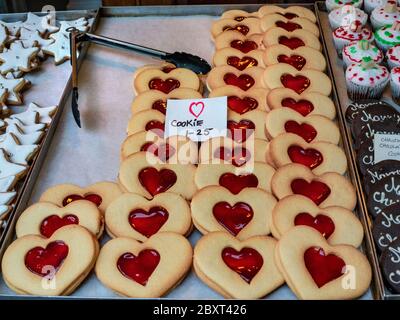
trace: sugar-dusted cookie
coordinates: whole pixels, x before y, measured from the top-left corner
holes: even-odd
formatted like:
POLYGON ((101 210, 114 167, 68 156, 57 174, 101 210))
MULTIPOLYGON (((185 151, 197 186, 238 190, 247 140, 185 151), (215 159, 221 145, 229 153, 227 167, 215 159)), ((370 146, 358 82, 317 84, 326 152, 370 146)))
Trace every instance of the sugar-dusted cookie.
POLYGON ((88 31, 89 29, 89 24, 88 20, 84 17, 79 18, 74 20, 68 20, 58 21, 58 22, 60 25, 60 32, 67 33, 68 33, 67 29, 71 27, 73 27, 82 32, 88 31))
POLYGON ((352 245, 357 248, 360 246, 363 238, 363 228, 359 220, 350 210, 337 206, 331 206, 323 208, 319 208, 311 199, 301 195, 291 195, 281 199, 275 207, 272 214, 272 222, 274 226, 272 229, 273 235, 278 239, 287 232, 294 226, 305 225, 312 227, 320 232, 327 240, 331 245, 344 244, 352 245))
POLYGON ((246 91, 252 88, 263 88, 264 85, 262 81, 264 69, 259 67, 252 67, 241 71, 231 66, 221 66, 213 68, 208 74, 207 79, 207 86, 210 92, 222 86, 231 85, 239 88, 242 90, 246 91))
MULTIPOLYGON (((237 167, 248 166, 252 166, 254 161, 261 162, 266 162, 266 147, 267 141, 260 139, 254 139, 251 130, 246 130, 245 132, 239 134, 243 140, 244 135, 247 139, 243 142, 237 142, 236 140, 229 137, 218 137, 212 138, 202 143, 199 152, 199 162, 205 164, 215 164, 230 163, 237 167)), ((237 137, 237 133, 233 134, 237 137)))
POLYGON ((28 106, 26 112, 37 112, 39 115, 39 122, 41 123, 50 124, 55 113, 56 113, 57 107, 58 106, 52 106, 44 107, 37 104, 33 102, 31 102, 28 106))
POLYGON ((72 202, 79 200, 87 200, 92 202, 99 208, 102 213, 104 213, 109 204, 123 192, 121 190, 117 183, 105 181, 103 182, 99 182, 89 185, 86 187, 82 187, 72 184, 60 184, 49 188, 42 194, 39 200, 41 202, 50 202, 59 206, 65 207, 72 202))
POLYGON ((283 284, 284 280, 279 270, 274 261, 274 251, 276 247, 277 241, 271 237, 263 236, 257 236, 241 241, 230 235, 225 232, 211 232, 200 239, 196 244, 194 251, 193 263, 196 274, 202 281, 225 297, 227 298, 250 299, 255 299, 260 298, 268 294, 283 284))
POLYGON ((132 154, 142 151, 150 152, 160 158, 161 161, 172 163, 187 163, 198 164, 198 147, 197 143, 184 136, 171 136, 166 139, 160 137, 155 133, 151 131, 142 131, 127 137, 123 142, 121 148, 121 159, 123 160, 132 154))
POLYGON ((27 17, 23 24, 23 27, 30 30, 36 30, 41 34, 49 33, 53 33, 59 30, 59 28, 53 23, 52 25, 52 16, 53 15, 49 14, 43 16, 39 16, 34 14, 28 11, 27 16, 27 17))
POLYGON ((7 136, 7 133, 12 133, 21 145, 29 145, 38 144, 44 136, 44 132, 42 131, 37 131, 28 133, 24 133, 22 129, 16 124, 12 123, 6 126, 6 134, 1 135, 0 138, 0 142, 5 140, 7 136))
POLYGON ((367 259, 362 253, 352 246, 348 245, 329 245, 325 238, 318 231, 311 227, 305 226, 299 226, 292 229, 282 236, 276 249, 275 254, 277 264, 286 282, 299 299, 350 299, 359 297, 369 288, 372 274, 370 265, 367 259))
POLYGON ((267 47, 264 53, 263 57, 265 65, 267 66, 279 63, 284 63, 294 66, 297 70, 308 69, 313 69, 321 71, 324 71, 326 67, 326 62, 324 57, 321 52, 310 47, 299 47, 293 50, 281 44, 277 44, 267 47))
POLYGON ((14 291, 20 294, 26 294, 46 296, 63 295, 68 295, 72 293, 86 277, 94 266, 99 249, 98 243, 95 237, 85 228, 78 225, 70 225, 59 229, 49 238, 36 235, 26 235, 12 242, 5 252, 2 261, 2 274, 7 285, 14 291))
POLYGON ((39 146, 35 144, 30 145, 26 144, 27 145, 21 145, 16 137, 11 133, 6 133, 5 136, 6 136, 4 140, 0 142, 0 148, 4 150, 11 162, 16 164, 27 165, 28 163, 33 157, 37 153, 39 146))
POLYGON ((320 141, 329 142, 334 144, 338 144, 340 139, 340 131, 336 124, 331 120, 323 116, 317 115, 311 115, 303 116, 297 112, 289 108, 279 108, 271 111, 266 115, 265 128, 266 128, 267 136, 272 139, 286 132, 293 133, 302 137, 307 142, 315 142, 320 141))
POLYGON ((23 27, 23 21, 9 22, 1 21, 0 19, 0 24, 6 28, 10 36, 17 37, 19 36, 21 28, 23 27))
POLYGON ((8 79, 1 75, 0 76, 0 97, 6 96, 5 99, 1 99, 7 104, 10 105, 19 105, 23 103, 21 91, 27 86, 27 82, 24 78, 12 79, 8 79))
POLYGON ((244 53, 249 53, 254 50, 261 49, 263 48, 262 42, 262 38, 263 38, 262 34, 254 34, 247 36, 244 35, 239 32, 233 31, 225 31, 219 35, 215 38, 214 43, 216 50, 227 48, 234 48, 244 53))
POLYGON ((52 236, 57 230, 67 225, 74 224, 83 226, 99 239, 104 229, 103 218, 100 211, 95 204, 87 200, 79 200, 70 203, 63 207, 58 206, 52 203, 46 202, 39 202, 32 205, 25 209, 18 219, 16 226, 16 234, 18 238, 30 234, 41 235, 48 238, 52 236))
POLYGON ((54 42, 47 46, 42 47, 42 51, 49 55, 54 56, 54 61, 56 65, 58 65, 70 59, 70 46, 69 37, 65 34, 64 33, 60 31, 50 35, 50 38, 54 40, 54 42))
POLYGON ((236 32, 239 32, 247 37, 253 34, 263 33, 260 26, 260 20, 257 18, 247 18, 241 21, 238 21, 234 19, 219 19, 212 23, 211 32, 212 36, 214 39, 223 32, 232 30, 236 32))
POLYGON ((187 88, 199 91, 201 90, 201 85, 199 77, 192 71, 188 69, 182 68, 176 68, 167 73, 157 68, 148 68, 138 73, 134 81, 134 88, 136 93, 138 94, 151 89, 160 91, 167 94, 173 90, 179 88, 187 88))
POLYGON ((5 75, 9 72, 20 71, 27 72, 31 71, 34 67, 33 66, 32 61, 37 55, 40 49, 35 47, 26 48, 19 42, 15 42, 11 44, 9 49, 4 49, 2 53, 0 53, 0 60, 2 63, 0 66, 0 70, 1 74, 5 75))
POLYGON ((265 32, 272 28, 278 27, 283 29, 289 32, 291 32, 295 30, 302 29, 306 30, 312 33, 317 37, 319 37, 319 30, 317 25, 306 18, 301 17, 297 17, 290 19, 285 18, 285 17, 278 13, 274 13, 276 14, 272 14, 264 16, 260 19, 260 25, 263 32, 265 32))
POLYGON ((254 162, 253 168, 245 167, 237 167, 228 163, 219 165, 209 164, 199 164, 196 171, 194 180, 199 190, 207 186, 215 185, 219 185, 229 190, 232 194, 237 194, 245 188, 259 188, 271 193, 271 179, 275 172, 275 169, 266 163, 258 162, 254 162))
POLYGON ((304 7, 298 6, 289 6, 285 8, 273 5, 265 5, 261 7, 260 7, 258 11, 258 15, 262 18, 263 16, 272 14, 277 13, 283 16, 288 19, 292 19, 298 17, 303 17, 308 19, 312 22, 315 23, 317 22, 315 14, 309 9, 304 7))
POLYGON ((11 191, 14 187, 17 181, 17 180, 16 176, 7 176, 9 177, 1 178, 0 179, 0 192, 6 192, 11 191))
POLYGON ((292 109, 296 111, 303 116, 312 115, 321 115, 326 117, 330 119, 334 119, 336 115, 336 110, 332 100, 328 97, 319 93, 313 92, 304 92, 299 95, 291 89, 285 88, 277 88, 270 91, 267 97, 267 103, 270 109, 275 109, 284 107, 292 109))
POLYGON ((139 112, 152 109, 156 110, 165 115, 166 114, 167 100, 170 99, 199 99, 203 96, 197 91, 192 89, 184 88, 178 88, 169 92, 171 93, 166 94, 161 91, 157 90, 151 90, 145 91, 135 97, 132 103, 131 108, 132 114, 134 115, 139 112))
POLYGON ((302 195, 309 198, 317 205, 321 208, 333 206, 339 206, 353 211, 356 204, 356 193, 352 184, 343 176, 333 172, 329 172, 318 176, 312 173, 312 171, 303 165, 295 164, 288 164, 278 169, 272 178, 271 185, 273 193, 278 199, 282 199, 287 196, 294 194, 302 195))
POLYGON ((247 139, 248 133, 245 131, 254 131, 254 138, 268 140, 266 134, 265 129, 265 125, 266 117, 268 113, 264 111, 258 110, 253 110, 241 115, 230 110, 228 112, 228 123, 227 121, 228 136, 238 142, 241 142, 245 139, 247 139))
POLYGON ((280 44, 288 47, 293 50, 303 46, 310 47, 319 51, 323 50, 318 38, 312 33, 303 29, 299 29, 289 32, 281 28, 270 28, 270 29, 264 33, 263 41, 263 45, 266 47, 273 45, 280 44))
POLYGON ((28 167, 24 165, 16 164, 12 163, 4 150, 0 148, 0 179, 7 178, 11 176, 15 176, 19 179, 25 175, 28 169, 28 167))
POLYGON ((278 136, 271 141, 269 145, 269 152, 272 160, 276 167, 278 168, 290 163, 297 163, 305 166, 311 169, 313 173, 319 175, 328 172, 335 172, 343 175, 347 170, 347 159, 343 150, 335 144, 327 142, 314 142, 308 143, 301 137, 296 134, 290 133, 285 133, 278 136))
POLYGON ((284 63, 278 63, 280 64, 271 65, 266 68, 263 75, 263 81, 266 87, 270 89, 281 88, 288 88, 299 94, 306 92, 317 92, 327 96, 330 95, 332 88, 331 80, 326 74, 320 71, 311 69, 304 69, 300 71, 288 64, 284 63))
POLYGON ((46 126, 45 124, 41 123, 37 123, 29 125, 24 125, 23 122, 16 118, 6 118, 4 120, 7 125, 15 125, 19 127, 24 134, 25 132, 25 134, 34 132, 41 131, 45 130, 46 126))
POLYGON ((209 96, 210 98, 214 97, 227 96, 227 102, 228 110, 241 115, 245 114, 253 110, 270 111, 269 107, 267 104, 267 98, 269 91, 268 89, 260 88, 249 89, 245 91, 237 87, 230 85, 225 85, 227 86, 220 87, 210 92, 209 96))
POLYGON ((125 238, 123 237, 110 240, 103 246, 98 257, 95 269, 96 275, 103 284, 120 294, 125 296, 139 298, 156 298, 164 295, 181 282, 189 271, 192 263, 192 257, 193 253, 189 241, 181 235, 170 232, 161 232, 152 236, 146 241, 142 243, 131 238, 125 238))
POLYGON ((133 238, 142 242, 156 233, 167 231, 185 235, 189 233, 191 229, 191 215, 189 206, 186 200, 182 197, 173 193, 166 192, 156 195, 153 199, 149 200, 139 195, 131 193, 124 193, 113 201, 108 207, 105 214, 105 220, 107 233, 112 237, 126 237, 133 238))
POLYGON ((233 19, 240 22, 241 21, 248 18, 258 18, 258 12, 248 12, 244 10, 239 10, 236 9, 232 10, 228 10, 222 13, 221 18, 222 19, 233 19))
POLYGON ((264 68, 265 66, 263 59, 263 50, 253 50, 247 53, 242 53, 239 49, 229 48, 224 48, 216 51, 213 57, 213 65, 217 67, 227 65, 232 66, 241 71, 254 66, 258 66, 264 68))
POLYGON ((13 201, 15 198, 17 194, 15 191, 12 191, 8 192, 0 192, 0 205, 10 205, 13 201))
POLYGON ((7 219, 9 215, 10 212, 12 211, 13 207, 9 205, 0 205, 0 221, 3 221, 7 219))
POLYGON ((23 123, 21 124, 28 125, 34 125, 38 123, 39 123, 39 114, 36 112, 29 111, 25 111, 20 113, 15 113, 10 115, 10 119, 16 119, 23 123))
POLYGON ((253 188, 246 188, 242 190, 237 194, 233 194, 228 190, 221 186, 207 186, 196 193, 191 202, 191 209, 193 222, 197 229, 203 234, 215 231, 223 231, 228 232, 241 240, 254 236, 261 235, 268 235, 270 232, 270 226, 272 214, 272 210, 276 203, 275 197, 271 194, 261 189, 253 188))
POLYGON ((182 164, 165 164, 161 163, 158 157, 150 153, 143 152, 139 152, 130 156, 123 161, 120 166, 118 178, 120 184, 124 190, 142 195, 147 198, 151 198, 158 194, 166 191, 182 195, 186 199, 191 199, 197 189, 194 180, 194 176, 196 168, 193 164, 180 165, 182 164))
POLYGON ((127 134, 130 135, 138 133, 144 131, 152 131, 162 136, 163 136, 165 124, 165 115, 154 109, 144 110, 139 112, 135 114, 129 119, 127 127, 127 134))

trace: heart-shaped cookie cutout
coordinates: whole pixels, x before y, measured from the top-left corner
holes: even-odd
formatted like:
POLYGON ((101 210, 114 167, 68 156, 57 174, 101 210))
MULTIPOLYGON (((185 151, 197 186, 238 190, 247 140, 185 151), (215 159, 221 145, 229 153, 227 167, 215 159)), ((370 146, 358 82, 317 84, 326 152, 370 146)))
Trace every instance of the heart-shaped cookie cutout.
POLYGON ((353 211, 356 204, 356 195, 354 187, 346 178, 339 174, 332 172, 328 172, 318 176, 305 166, 297 164, 288 164, 278 169, 272 178, 271 185, 273 193, 278 199, 282 199, 287 196, 294 194, 299 194, 308 197, 317 205, 321 208, 333 206, 339 206, 353 211))
POLYGON ((133 115, 141 111, 150 110, 155 110, 165 115, 166 111, 167 99, 199 99, 203 96, 197 91, 193 89, 183 88, 178 88, 166 94, 161 91, 155 90, 149 90, 142 93, 136 96, 131 105, 131 110, 133 115))
POLYGON ((225 48, 233 48, 238 50, 244 53, 248 53, 254 50, 260 49, 262 45, 262 34, 254 34, 247 36, 244 35, 239 32, 233 31, 224 31, 215 38, 214 44, 217 50, 225 48))
POLYGON ((317 92, 327 96, 330 95, 332 86, 329 77, 324 73, 316 70, 306 69, 308 70, 299 71, 291 65, 284 63, 271 65, 266 68, 263 75, 263 80, 266 86, 270 89, 280 88, 284 87, 293 90, 295 93, 300 94, 304 92, 317 92))
POLYGON ((279 6, 273 5, 268 4, 268 5, 261 6, 258 11, 258 13, 260 18, 264 18, 264 16, 275 14, 278 14, 290 20, 298 17, 302 17, 307 19, 311 21, 311 22, 315 24, 317 22, 315 14, 309 9, 304 7, 293 5, 295 6, 289 6, 285 8, 279 6))
POLYGON ((188 69, 182 68, 176 68, 167 73, 166 73, 158 68, 147 68, 136 75, 134 79, 134 88, 137 94, 141 93, 148 90, 157 90, 167 94, 174 90, 178 88, 186 88, 195 90, 200 92, 200 82, 199 78, 196 73, 188 69))
POLYGON ((267 115, 267 112, 258 110, 249 111, 242 115, 239 114, 230 110, 228 112, 228 119, 227 128, 229 131, 227 136, 240 143, 245 142, 254 132, 254 137, 257 139, 261 139, 268 140, 266 135, 265 128, 265 123, 267 115))
POLYGON ((274 252, 277 241, 270 237, 262 236, 251 237, 244 241, 240 241, 225 232, 211 232, 200 239, 195 245, 193 263, 196 274, 201 280, 226 298, 249 299, 255 299, 263 297, 277 288, 284 283, 283 278, 278 269, 274 261, 274 252))
POLYGON ((79 200, 88 200, 94 203, 100 210, 103 215, 110 202, 122 194, 122 191, 118 184, 113 182, 103 181, 105 182, 99 182, 89 185, 86 187, 82 187, 72 184, 60 184, 49 188, 40 196, 39 202, 50 202, 60 207, 62 206, 66 206, 72 202, 79 200))
POLYGON ((195 166, 191 164, 179 165, 181 164, 165 164, 161 163, 158 157, 150 153, 142 152, 138 152, 128 157, 121 163, 118 177, 121 187, 128 192, 136 193, 150 199, 155 195, 166 191, 176 193, 181 195, 186 199, 191 199, 197 188, 194 183, 195 166))
POLYGON ((230 19, 224 18, 225 19, 220 19, 212 23, 211 32, 214 39, 219 35, 224 32, 228 31, 232 31, 237 32, 245 36, 249 36, 255 34, 261 33, 260 22, 258 18, 247 18, 242 21, 238 21, 234 19, 230 19))
POLYGON ((335 172, 343 175, 347 169, 347 159, 343 150, 336 145, 328 142, 315 142, 307 143, 303 138, 296 134, 292 133, 283 133, 272 140, 269 145, 269 152, 272 160, 276 167, 278 168, 290 163, 297 163, 306 166, 312 170, 314 174, 320 175, 329 172, 335 172))
POLYGON ((299 29, 303 29, 309 31, 317 37, 319 37, 319 30, 317 25, 313 23, 309 20, 305 18, 299 17, 295 17, 291 19, 286 18, 280 14, 275 13, 267 16, 262 17, 260 20, 260 25, 263 32, 265 32, 272 28, 278 27, 283 29, 289 32, 299 29))
POLYGON ((238 70, 242 71, 248 68, 256 66, 265 67, 263 60, 263 50, 254 50, 250 52, 246 53, 242 53, 239 49, 229 48, 224 48, 216 51, 213 58, 213 63, 215 67, 227 65, 235 67, 238 70))
POLYGON ((118 293, 125 296, 139 298, 156 298, 164 295, 181 281, 190 269, 192 261, 192 249, 188 240, 181 235, 170 232, 161 232, 154 235, 142 243, 131 238, 118 238, 108 241, 102 248, 98 257, 95 269, 96 275, 103 284, 118 293))
POLYGON ((169 231, 185 235, 191 230, 191 220, 190 209, 185 199, 176 194, 166 192, 155 196, 151 201, 137 194, 129 193, 125 193, 113 201, 107 209, 105 216, 105 220, 108 234, 112 237, 129 237, 143 242, 153 235, 158 232, 169 231))
POLYGON ((263 45, 267 48, 270 46, 279 44, 284 45, 288 47, 293 50, 298 48, 302 46, 306 47, 310 47, 316 50, 321 51, 322 47, 317 36, 316 36, 311 32, 304 29, 297 29, 290 32, 278 27, 273 27, 264 33, 263 41, 263 45))
POLYGON ((363 237, 363 228, 359 220, 350 210, 337 206, 331 206, 323 208, 319 208, 311 199, 301 195, 290 195, 280 200, 272 212, 273 236, 279 239, 294 226, 306 225, 319 231, 327 240, 331 245, 344 244, 352 245, 357 248, 361 244, 363 237))
POLYGON ((152 110, 147 110, 141 111, 135 114, 129 119, 127 127, 127 134, 130 135, 144 131, 151 131, 155 133, 161 137, 163 137, 164 129, 165 115, 156 110, 150 109, 152 110))
POLYGON ((254 167, 251 169, 245 166, 239 168, 229 164, 222 164, 218 165, 208 164, 199 164, 196 170, 195 177, 195 181, 196 185, 199 190, 207 186, 216 185, 222 186, 234 194, 237 194, 246 188, 259 188, 271 193, 271 181, 272 177, 275 172, 274 168, 267 164, 259 162, 254 162, 254 167))
POLYGON ((266 116, 266 120, 265 125, 268 136, 271 139, 276 137, 283 133, 293 133, 303 138, 307 142, 315 142, 319 141, 328 142, 335 144, 338 144, 340 139, 340 132, 336 124, 332 121, 323 116, 317 115, 309 115, 304 117, 299 113, 290 108, 280 108, 270 111, 266 116))
POLYGON ((305 226, 300 226, 293 228, 282 236, 276 249, 275 256, 277 260, 277 264, 287 283, 294 293, 301 299, 351 299, 361 296, 369 287, 371 280, 371 268, 366 257, 354 247, 349 245, 329 245, 325 238, 318 231, 311 227, 305 226))
POLYGON ((247 91, 252 88, 264 88, 262 80, 264 69, 260 67, 252 67, 241 71, 231 66, 226 65, 213 68, 208 74, 207 79, 207 86, 210 92, 223 86, 229 85, 237 87, 244 91, 247 91))
POLYGON ((210 98, 217 97, 227 96, 227 102, 228 110, 240 115, 244 115, 249 112, 254 110, 265 111, 269 111, 269 108, 266 102, 268 94, 268 89, 256 88, 245 91, 235 86, 228 85, 216 89, 212 91, 209 95, 210 98))
POLYGON ((86 200, 76 200, 63 207, 61 207, 49 202, 39 202, 30 206, 22 212, 16 224, 16 234, 18 238, 28 235, 41 235, 47 238, 49 238, 59 229, 67 225, 73 224, 82 226, 89 230, 92 234, 98 238, 100 237, 103 231, 103 218, 101 213, 97 206, 90 201, 86 200))
POLYGON ((233 194, 226 188, 219 186, 209 186, 198 191, 192 199, 191 206, 193 222, 197 229, 203 234, 215 231, 224 231, 236 236, 239 239, 245 239, 257 235, 268 235, 270 232, 270 225, 271 213, 276 201, 274 197, 269 193, 260 189, 254 188, 246 188, 237 194, 233 194))
POLYGON ((276 44, 278 45, 273 45, 267 48, 264 52, 263 58, 265 65, 270 66, 279 63, 285 63, 291 65, 298 70, 307 69, 312 69, 322 71, 324 71, 326 67, 326 62, 324 57, 321 52, 315 49, 308 47, 299 47, 293 50, 286 46, 281 44, 276 44))
POLYGON ((156 133, 149 131, 142 131, 127 137, 123 142, 121 148, 121 159, 124 160, 129 156, 137 152, 144 151, 151 153, 159 158, 161 162, 178 163, 182 164, 189 163, 196 164, 198 161, 198 148, 196 143, 184 136, 171 136, 166 139, 159 137, 156 133))
POLYGON ((267 98, 267 103, 271 110, 281 108, 290 108, 298 113, 303 116, 312 115, 321 115, 326 117, 332 120, 335 118, 336 114, 335 106, 330 98, 324 95, 314 92, 304 92, 300 95, 290 89, 286 88, 277 88, 270 91, 267 98))
POLYGON ((7 285, 14 291, 21 294, 29 294, 43 296, 68 295, 73 292, 86 277, 94 266, 99 249, 98 243, 94 236, 85 228, 78 225, 70 225, 59 229, 49 238, 45 238, 37 235, 26 235, 12 242, 5 252, 2 261, 2 274, 7 285))

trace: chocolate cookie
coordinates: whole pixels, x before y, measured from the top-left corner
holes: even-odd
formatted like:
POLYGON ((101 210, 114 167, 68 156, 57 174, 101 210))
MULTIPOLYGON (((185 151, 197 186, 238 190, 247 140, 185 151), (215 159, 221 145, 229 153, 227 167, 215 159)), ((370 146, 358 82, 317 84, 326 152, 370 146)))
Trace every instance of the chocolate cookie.
POLYGON ((389 206, 396 203, 400 203, 400 176, 391 176, 383 179, 371 187, 367 196, 367 205, 369 213, 375 218, 376 217, 389 206))
POLYGON ((357 160, 358 166, 363 176, 364 175, 365 175, 367 170, 374 166, 374 151, 373 140, 368 140, 362 144, 357 152, 357 160))
POLYGON ((400 126, 397 122, 397 119, 393 119, 391 120, 386 120, 382 122, 366 123, 362 128, 360 132, 355 135, 355 146, 357 150, 359 149, 362 144, 369 140, 373 140, 375 133, 384 134, 400 134, 400 126))
POLYGON ((396 293, 400 293, 400 238, 390 244, 383 252, 381 256, 380 263, 382 270, 383 276, 389 288, 396 293))
POLYGON ((392 106, 385 102, 379 100, 369 99, 364 99, 366 100, 362 100, 351 103, 347 108, 345 114, 346 120, 351 123, 353 119, 357 117, 360 112, 368 107, 373 106, 385 106, 390 108, 394 110, 392 106))
POLYGON ((399 175, 400 177, 400 161, 394 160, 384 160, 367 168, 365 174, 363 178, 365 190, 368 194, 371 187, 383 179, 387 177, 399 175))
POLYGON ((372 234, 377 247, 378 247, 379 251, 383 251, 394 241, 398 238, 400 238, 400 203, 396 203, 383 209, 381 213, 377 216, 373 223, 372 234))

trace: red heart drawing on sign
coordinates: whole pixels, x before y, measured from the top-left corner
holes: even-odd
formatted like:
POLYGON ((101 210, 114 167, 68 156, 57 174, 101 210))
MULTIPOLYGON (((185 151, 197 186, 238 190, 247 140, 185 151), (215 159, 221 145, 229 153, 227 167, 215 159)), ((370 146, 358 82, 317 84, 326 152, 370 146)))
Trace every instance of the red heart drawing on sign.
POLYGON ((197 118, 198 118, 203 111, 204 109, 204 103, 202 102, 192 102, 189 107, 189 112, 197 118))

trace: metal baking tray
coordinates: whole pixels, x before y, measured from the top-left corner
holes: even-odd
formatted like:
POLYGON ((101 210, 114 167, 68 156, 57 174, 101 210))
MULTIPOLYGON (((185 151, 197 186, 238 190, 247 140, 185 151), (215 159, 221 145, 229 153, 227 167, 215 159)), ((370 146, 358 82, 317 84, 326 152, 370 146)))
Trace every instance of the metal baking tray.
MULTIPOLYGON (((58 105, 57 110, 49 127, 40 143, 39 151, 33 158, 29 169, 25 177, 17 183, 17 196, 12 210, 5 221, 5 225, 0 236, 0 243, 3 243, 10 225, 16 215, 25 207, 33 186, 36 180, 46 156, 53 137, 59 122, 67 98, 71 89, 71 67, 68 61, 58 66, 54 65, 54 60, 50 57, 42 63, 40 71, 26 74, 24 77, 33 83, 33 87, 24 92, 24 104, 20 106, 11 106, 12 112, 18 113, 25 110, 28 102, 46 101, 52 101, 48 104, 43 104, 43 106, 52 105, 58 105), (54 77, 57 82, 51 81, 44 83, 42 81, 45 77, 54 77), (47 100, 44 96, 49 96, 55 93, 55 96, 47 100), (57 75, 63 75, 58 78, 57 75)), ((94 10, 79 10, 75 11, 60 11, 56 12, 56 20, 74 20, 82 17, 86 17, 91 25, 91 29, 94 28, 94 19, 97 12, 94 10)), ((0 14, 0 19, 7 22, 22 21, 26 20, 26 13, 16 13, 14 14, 0 14)), ((80 51, 80 57, 78 63, 80 65, 84 57, 87 50, 87 46, 83 46, 80 51)), ((44 13, 35 12, 38 16, 44 13)))
MULTIPOLYGON (((384 282, 379 264, 379 259, 374 241, 372 235, 372 221, 368 213, 366 202, 366 195, 363 190, 362 176, 357 165, 356 154, 350 129, 350 127, 344 117, 347 106, 351 103, 347 93, 344 69, 342 62, 338 55, 334 45, 331 26, 330 26, 327 12, 324 1, 317 1, 315 4, 317 14, 323 33, 324 41, 328 54, 326 57, 332 71, 335 81, 338 100, 338 108, 340 111, 341 122, 344 128, 343 135, 347 141, 349 159, 352 163, 355 183, 357 187, 358 203, 361 215, 361 219, 364 224, 367 248, 367 252, 370 260, 374 266, 374 275, 376 279, 378 294, 384 299, 400 299, 400 294, 393 294, 386 288, 384 282)), ((392 106, 396 106, 391 99, 390 88, 387 88, 384 93, 383 99, 390 103, 392 106)))
MULTIPOLYGON (((85 185, 102 180, 115 180, 118 173, 120 145, 126 135, 125 130, 130 114, 130 105, 133 98, 132 75, 135 68, 145 64, 156 63, 153 59, 140 57, 91 44, 83 61, 79 75, 79 102, 84 129, 77 129, 69 109, 65 107, 51 148, 44 151, 49 153, 40 173, 33 178, 8 227, 5 239, 0 248, 0 259, 9 244, 15 237, 14 227, 17 219, 27 205, 36 201, 44 190, 57 183, 73 183, 85 185)), ((250 12, 258 10, 261 4, 240 5, 112 7, 100 7, 94 23, 95 33, 171 52, 179 50, 193 53, 210 61, 215 51, 210 32, 211 22, 219 18, 224 11, 232 9, 242 9, 250 12)), ((221 299, 220 295, 208 287, 195 276, 191 271, 182 284, 169 293, 165 298, 170 299, 221 299)), ((103 286, 92 272, 70 297, 54 297, 54 299, 88 299, 121 298, 109 289, 103 286)), ((338 123, 343 137, 341 145, 346 153, 349 165, 349 178, 356 187, 357 183, 343 116, 338 107, 339 103, 336 86, 329 63, 327 70, 333 84, 332 99, 337 107, 338 115, 338 123)), ((290 289, 285 285, 265 297, 269 299, 297 299, 290 289)), ((33 297, 17 295, 7 287, 0 278, 0 299, 31 298, 33 297)), ((370 288, 360 299, 380 298, 376 275, 370 288)), ((375 271, 376 266, 370 255, 370 239, 367 234, 362 248, 368 255, 375 271)), ((188 239, 194 244, 202 236, 195 230, 188 239)), ((328 56, 324 42, 322 27, 318 21, 320 30, 324 56, 328 56)), ((307 7, 315 11, 314 4, 295 4, 307 7)), ((356 212, 361 219, 365 219, 358 206, 356 212)), ((101 242, 106 242, 110 238, 104 235, 101 242)))

